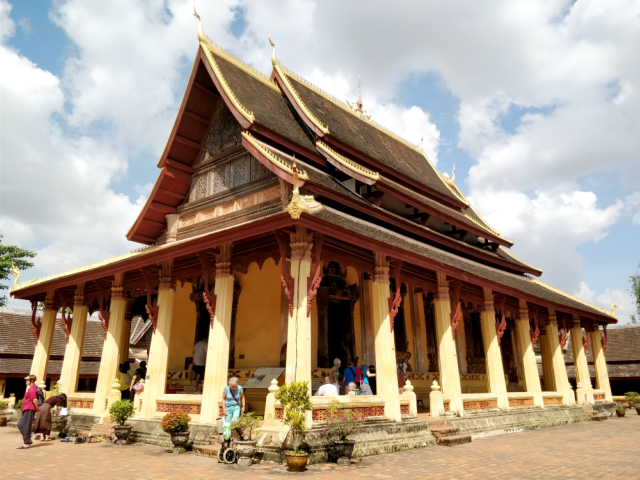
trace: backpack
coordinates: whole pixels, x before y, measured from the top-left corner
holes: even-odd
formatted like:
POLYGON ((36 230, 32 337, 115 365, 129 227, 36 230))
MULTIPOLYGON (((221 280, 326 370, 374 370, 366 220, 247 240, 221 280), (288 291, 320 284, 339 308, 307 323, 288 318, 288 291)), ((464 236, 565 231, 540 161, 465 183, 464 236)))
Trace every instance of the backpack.
POLYGON ((45 397, 44 393, 40 387, 37 387, 37 400, 38 406, 41 406, 43 404, 45 397))
POLYGON ((356 384, 362 385, 363 381, 363 367, 357 367, 355 375, 355 380, 356 384))

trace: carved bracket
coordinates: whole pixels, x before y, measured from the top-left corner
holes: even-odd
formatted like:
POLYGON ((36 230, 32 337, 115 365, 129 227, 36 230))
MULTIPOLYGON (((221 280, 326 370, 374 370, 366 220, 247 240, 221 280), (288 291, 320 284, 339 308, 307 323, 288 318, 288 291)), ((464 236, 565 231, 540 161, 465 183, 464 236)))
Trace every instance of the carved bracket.
POLYGON ((394 324, 395 318, 398 312, 400 305, 402 301, 401 292, 401 271, 403 262, 399 260, 394 260, 394 275, 396 287, 396 291, 395 296, 391 304, 390 309, 390 321, 391 333, 394 329, 394 324))
POLYGON ((98 316, 102 326, 104 333, 105 341, 107 338, 108 329, 110 317, 110 301, 105 294, 105 290, 107 289, 103 280, 95 280, 96 285, 98 290, 98 316))
POLYGON ((582 342, 586 355, 586 352, 590 344, 590 338, 589 329, 585 328, 585 335, 586 336, 582 337, 582 342))
POLYGON ((559 335, 559 342, 562 350, 564 350, 570 334, 566 324, 566 317, 563 317, 562 322, 563 327, 563 331, 564 332, 559 335))
POLYGON ((274 231, 278 244, 280 253, 282 272, 281 277, 281 281, 285 291, 285 294, 288 300, 290 316, 293 317, 293 303, 294 281, 287 267, 287 250, 288 238, 287 234, 281 231, 274 231))
POLYGON ((451 327, 453 339, 455 340, 455 334, 463 315, 462 312, 460 298, 460 294, 462 282, 456 279, 453 283, 453 293, 449 295, 456 306, 455 312, 451 313, 451 327))
POLYGON ((151 296, 152 292, 156 285, 155 284, 152 277, 153 273, 149 267, 145 267, 140 269, 144 279, 147 292, 147 302, 145 306, 146 311, 153 326, 153 332, 156 332, 157 325, 157 321, 159 310, 157 303, 157 299, 152 303, 151 296))
POLYGON ((42 322, 36 322, 36 314, 38 305, 38 301, 34 298, 35 299, 30 299, 32 312, 31 321, 30 326, 35 338, 36 345, 37 345, 42 324, 42 322))
POLYGON ((606 353, 606 349, 607 349, 606 345, 608 341, 607 326, 605 323, 603 326, 604 335, 604 339, 602 341, 602 349, 603 353, 606 353))
POLYGON ((316 296, 317 292, 322 280, 321 274, 322 270, 322 263, 321 259, 322 247, 325 237, 322 233, 315 236, 315 246, 316 268, 316 272, 313 279, 308 279, 308 283, 307 288, 308 288, 307 299, 307 317, 309 317, 313 300, 316 296))
POLYGON ((202 266, 202 274, 204 282, 203 300, 210 317, 210 322, 211 328, 213 328, 215 317, 215 307, 217 298, 215 294, 211 292, 208 281, 211 269, 210 258, 208 252, 197 252, 198 257, 202 266))
POLYGON ((72 325, 73 319, 71 313, 67 313, 67 308, 72 308, 68 306, 71 305, 67 298, 61 290, 58 290, 58 293, 61 299, 61 325, 66 335, 67 344, 69 342, 70 332, 72 325))
POLYGON ((534 305, 531 309, 531 312, 533 316, 534 326, 534 328, 530 328, 530 334, 532 346, 535 346, 539 338, 540 334, 539 324, 537 316, 537 306, 534 305))
POLYGON ((496 323, 496 332, 498 343, 500 346, 501 338, 504 334, 507 325, 506 322, 506 305, 507 295, 500 295, 498 302, 498 310, 500 314, 500 321, 496 323))

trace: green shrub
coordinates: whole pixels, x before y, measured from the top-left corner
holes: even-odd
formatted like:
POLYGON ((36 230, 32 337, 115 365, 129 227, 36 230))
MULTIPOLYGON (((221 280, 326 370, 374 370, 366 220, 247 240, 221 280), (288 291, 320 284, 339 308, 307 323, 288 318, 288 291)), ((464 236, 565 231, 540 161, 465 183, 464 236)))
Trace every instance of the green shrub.
POLYGON ((294 449, 292 453, 303 453, 299 449, 303 434, 306 429, 306 415, 312 408, 308 382, 294 382, 281 386, 274 398, 281 403, 283 410, 283 423, 290 427, 294 449))
POLYGON ((15 404, 15 411, 20 412, 22 411, 23 399, 19 399, 15 404))
POLYGON ((189 422, 191 421, 191 417, 184 412, 173 412, 169 413, 163 417, 161 425, 163 430, 167 433, 182 433, 188 431, 189 422))
POLYGON ((0 416, 6 414, 7 406, 8 408, 8 403, 6 402, 0 401, 0 416))
POLYGON ((355 432, 364 425, 364 416, 358 418, 351 409, 346 408, 346 404, 338 402, 333 402, 327 412, 327 418, 324 430, 330 439, 337 441, 347 441, 347 437, 355 432))
POLYGON ((135 412, 133 403, 128 400, 120 400, 113 403, 109 409, 109 413, 111 417, 111 420, 117 423, 121 426, 125 425, 126 420, 134 416, 135 412))
POLYGON ((254 434, 258 435, 258 430, 255 430, 259 423, 264 418, 260 416, 256 416, 253 412, 242 414, 232 426, 239 434, 241 441, 248 441, 252 440, 254 434))
POLYGON ((637 405, 640 404, 640 394, 637 392, 628 392, 624 394, 624 395, 629 402, 632 402, 637 405))

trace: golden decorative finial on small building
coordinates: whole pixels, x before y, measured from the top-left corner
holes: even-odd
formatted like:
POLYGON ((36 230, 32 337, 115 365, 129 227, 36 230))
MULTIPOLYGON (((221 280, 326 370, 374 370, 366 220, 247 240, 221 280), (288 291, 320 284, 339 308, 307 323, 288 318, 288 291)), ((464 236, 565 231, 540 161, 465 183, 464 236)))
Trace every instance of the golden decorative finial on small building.
POLYGON ((296 165, 295 154, 293 154, 293 164, 292 168, 293 174, 293 189, 292 196, 291 200, 289 204, 286 208, 286 210, 291 216, 294 220, 298 220, 302 213, 309 213, 309 207, 306 202, 304 197, 299 194, 298 174, 296 165))
POLYGON ((11 290, 15 290, 17 287, 19 283, 20 275, 20 270, 14 265, 12 265, 10 269, 10 274, 15 277, 13 281, 12 287, 11 290))
POLYGON ((279 65, 279 62, 276 57, 276 47, 270 37, 270 31, 268 34, 269 44, 273 47, 272 54, 271 58, 273 66, 279 65))
POLYGON ((454 162, 453 167, 451 179, 451 182, 454 183, 455 183, 455 164, 454 162))

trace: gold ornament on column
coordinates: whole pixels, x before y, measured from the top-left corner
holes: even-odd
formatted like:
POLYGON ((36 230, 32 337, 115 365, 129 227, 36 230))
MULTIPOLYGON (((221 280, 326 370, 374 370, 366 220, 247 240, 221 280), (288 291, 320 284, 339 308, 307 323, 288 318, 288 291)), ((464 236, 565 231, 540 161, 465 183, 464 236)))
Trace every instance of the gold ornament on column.
POLYGON ((293 154, 293 164, 292 168, 293 174, 293 191, 291 200, 289 204, 286 208, 286 211, 291 215, 292 219, 297 220, 299 219, 302 213, 309 213, 309 207, 306 202, 308 200, 313 200, 313 196, 302 196, 299 194, 298 173, 296 163, 295 154, 293 154))

